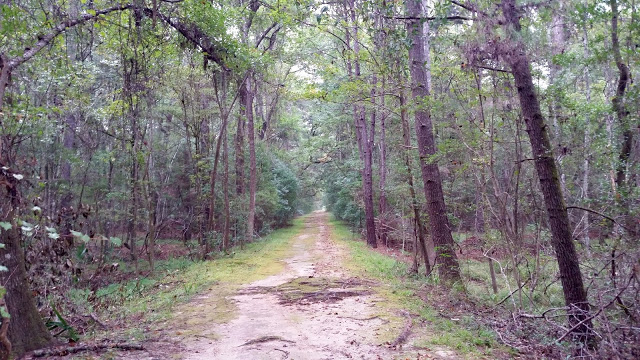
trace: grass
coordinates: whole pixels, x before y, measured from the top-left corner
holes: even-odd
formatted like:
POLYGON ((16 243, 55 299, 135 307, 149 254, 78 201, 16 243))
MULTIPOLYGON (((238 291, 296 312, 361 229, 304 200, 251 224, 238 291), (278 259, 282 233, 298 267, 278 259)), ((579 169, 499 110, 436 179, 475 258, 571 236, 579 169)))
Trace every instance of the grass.
MULTIPOLYGON (((244 249, 234 248, 230 254, 217 259, 203 262, 180 258, 167 260, 159 263, 153 276, 134 279, 123 283, 112 284, 97 290, 95 296, 103 306, 101 316, 121 319, 129 337, 137 338, 147 336, 146 332, 140 330, 144 322, 144 326, 153 329, 165 328, 169 325, 179 333, 182 327, 196 331, 198 327, 207 323, 228 321, 234 317, 233 303, 225 298, 231 294, 241 285, 281 272, 286 265, 278 259, 286 257, 291 250, 290 243, 303 229, 303 218, 294 219, 292 226, 275 231, 261 240, 246 245, 244 249), (193 305, 205 305, 212 310, 204 314, 193 305), (207 295, 193 299, 200 294, 207 295)), ((75 296, 80 299, 86 298, 86 294, 80 292, 75 296)))
MULTIPOLYGON (((537 274, 535 290, 530 291, 531 282, 524 288, 522 296, 523 300, 521 309, 525 311, 537 311, 541 308, 550 307, 564 307, 564 300, 560 281, 555 281, 558 270, 556 260, 546 255, 540 255, 540 266, 538 270, 535 269, 535 258, 527 256, 518 269, 521 281, 525 281, 530 278, 534 279, 533 274, 537 274)), ((517 289, 518 285, 514 279, 513 264, 509 261, 503 261, 503 265, 508 265, 509 269, 502 269, 496 263, 494 267, 496 272, 497 294, 492 292, 488 262, 471 259, 460 259, 460 266, 464 282, 465 292, 474 302, 490 306, 500 301, 517 289)), ((502 304, 510 310, 514 310, 513 301, 517 301, 518 297, 516 292, 515 296, 502 304)))
MULTIPOLYGON (((379 293, 385 300, 381 305, 385 308, 385 313, 390 313, 402 309, 416 315, 419 320, 429 324, 425 330, 418 334, 417 338, 414 342, 414 346, 430 348, 442 346, 456 351, 458 355, 472 359, 483 358, 495 358, 496 354, 506 352, 496 340, 493 332, 477 323, 473 318, 466 318, 453 320, 439 315, 438 311, 426 303, 419 295, 429 290, 424 286, 436 286, 433 279, 418 275, 410 275, 406 264, 372 250, 362 241, 358 241, 348 227, 339 221, 332 219, 330 223, 333 238, 349 250, 350 256, 346 261, 346 266, 355 273, 380 282, 379 293)), ((380 341, 392 341, 403 327, 404 319, 400 316, 390 319, 391 330, 381 336, 380 341)))

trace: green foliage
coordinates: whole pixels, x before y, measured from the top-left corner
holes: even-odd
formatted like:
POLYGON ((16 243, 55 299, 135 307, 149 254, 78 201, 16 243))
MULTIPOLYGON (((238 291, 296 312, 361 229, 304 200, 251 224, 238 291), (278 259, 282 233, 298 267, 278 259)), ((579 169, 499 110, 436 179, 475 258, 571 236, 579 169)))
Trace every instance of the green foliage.
POLYGON ((80 339, 79 335, 75 329, 68 323, 55 306, 52 305, 52 308, 56 316, 57 320, 51 320, 47 321, 47 327, 50 331, 54 331, 56 336, 62 335, 67 338, 71 341, 76 342, 80 339))
POLYGON ((348 265, 362 276, 381 281, 381 293, 385 299, 384 306, 393 309, 403 309, 419 315, 424 320, 430 324, 425 334, 417 334, 416 344, 429 347, 441 345, 454 349, 465 356, 473 358, 483 355, 491 356, 494 350, 502 350, 499 345, 494 332, 470 317, 466 317, 461 321, 454 321, 440 315, 427 303, 418 296, 423 291, 425 284, 433 280, 421 276, 409 275, 407 264, 396 259, 379 253, 368 247, 365 242, 357 240, 356 236, 341 221, 331 220, 331 233, 333 239, 346 246, 349 251, 348 265))
POLYGON ((331 211, 337 219, 344 221, 352 225, 360 225, 364 216, 363 207, 358 200, 358 195, 361 191, 359 175, 357 172, 351 171, 341 176, 336 176, 326 179, 325 192, 325 205, 328 211, 331 211))
MULTIPOLYGON (((223 299, 241 284, 282 271, 284 264, 276 259, 290 251, 290 242, 302 229, 303 222, 299 219, 295 219, 292 226, 277 230, 273 232, 260 241, 247 244, 244 249, 234 248, 230 254, 211 261, 194 261, 187 258, 171 259, 157 263, 157 268, 163 270, 151 278, 136 278, 123 283, 115 283, 96 290, 95 296, 102 309, 110 311, 110 316, 126 318, 139 313, 145 315, 146 321, 165 320, 174 315, 175 309, 199 293, 215 285, 217 290, 212 294, 223 299)), ((227 303, 223 309, 227 318, 232 309, 227 303)), ((194 311, 186 308, 184 311, 194 311)))

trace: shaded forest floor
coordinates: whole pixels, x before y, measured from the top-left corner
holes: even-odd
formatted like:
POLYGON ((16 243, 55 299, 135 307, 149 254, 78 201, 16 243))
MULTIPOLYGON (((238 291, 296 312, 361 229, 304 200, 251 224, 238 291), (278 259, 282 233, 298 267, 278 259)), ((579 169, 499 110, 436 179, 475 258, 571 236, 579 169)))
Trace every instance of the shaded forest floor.
MULTIPOLYGON (((141 344, 145 350, 113 350, 97 353, 86 352, 70 355, 65 358, 182 359, 445 359, 472 358, 503 358, 508 356, 486 332, 469 330, 457 319, 445 318, 426 304, 420 295, 421 290, 411 288, 403 279, 407 276, 406 266, 392 257, 371 250, 339 223, 331 221, 326 212, 316 212, 296 220, 291 228, 280 230, 265 240, 253 244, 231 256, 194 265, 182 272, 165 277, 148 294, 112 305, 113 316, 108 322, 109 330, 94 334, 95 339, 141 344)), ((443 292, 442 302, 452 307, 451 317, 454 305, 443 292)))

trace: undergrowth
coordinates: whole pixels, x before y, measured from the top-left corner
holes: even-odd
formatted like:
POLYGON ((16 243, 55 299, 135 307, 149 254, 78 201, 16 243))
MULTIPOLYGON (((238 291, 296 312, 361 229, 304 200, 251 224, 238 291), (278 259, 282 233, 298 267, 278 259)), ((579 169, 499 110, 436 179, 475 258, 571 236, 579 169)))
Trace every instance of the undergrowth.
POLYGON ((136 278, 122 283, 115 283, 99 289, 93 293, 86 290, 76 290, 73 295, 74 301, 90 310, 97 309, 100 316, 121 322, 123 328, 127 329, 128 337, 138 338, 148 336, 141 330, 142 320, 145 326, 152 328, 160 326, 162 322, 166 323, 179 316, 184 317, 184 312, 189 310, 186 303, 197 295, 209 291, 213 301, 219 301, 218 311, 205 315, 217 317, 208 321, 226 321, 232 317, 233 310, 231 304, 224 299, 242 284, 282 272, 285 264, 277 260, 285 257, 290 250, 290 243, 303 227, 303 218, 294 219, 292 226, 277 230, 262 239, 246 245, 244 249, 234 248, 231 253, 209 261, 197 261, 184 258, 173 258, 158 263, 156 272, 152 276, 136 278))
MULTIPOLYGON (((404 320, 398 309, 403 309, 414 316, 414 330, 416 322, 428 324, 426 331, 419 331, 413 345, 420 348, 430 348, 442 346, 455 350, 458 355, 474 359, 479 357, 490 358, 502 357, 505 350, 497 341, 493 332, 469 316, 458 317, 454 314, 442 314, 429 302, 436 301, 451 302, 458 294, 443 291, 437 284, 437 278, 411 274, 407 264, 392 257, 381 254, 369 248, 365 242, 358 240, 345 224, 332 218, 330 221, 332 238, 349 248, 350 256, 346 261, 347 267, 358 275, 380 281, 379 291, 385 301, 381 305, 387 308, 392 313, 397 312, 398 318, 390 319, 395 334, 402 330, 404 320)), ((383 341, 393 339, 382 336, 383 341)))

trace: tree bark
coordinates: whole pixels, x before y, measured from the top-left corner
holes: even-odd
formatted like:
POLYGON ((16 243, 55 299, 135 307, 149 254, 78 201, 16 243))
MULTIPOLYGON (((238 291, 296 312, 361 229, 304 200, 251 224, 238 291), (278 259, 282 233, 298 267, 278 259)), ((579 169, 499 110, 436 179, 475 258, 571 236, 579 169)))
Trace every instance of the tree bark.
POLYGON ((249 186, 249 204, 247 224, 246 241, 250 243, 253 239, 255 223, 255 215, 257 183, 257 169, 255 145, 255 140, 254 117, 253 111, 254 89, 256 88, 251 86, 255 84, 252 73, 247 78, 245 85, 247 89, 246 103, 245 104, 247 120, 247 127, 250 163, 249 169, 250 173, 249 186))
MULTIPOLYGON (((18 189, 18 182, 9 170, 0 169, 0 181, 3 185, 2 198, 7 200, 0 207, 1 221, 9 223, 13 226, 7 230, 0 228, 0 242, 6 246, 0 250, 1 264, 7 267, 8 271, 0 272, 0 281, 6 290, 5 301, 10 317, 8 331, 13 353, 18 356, 26 352, 46 346, 51 340, 51 336, 37 310, 34 298, 28 284, 24 255, 21 245, 19 228, 16 222, 16 213, 20 203, 20 197, 18 189)), ((2 160, 0 167, 9 166, 11 162, 2 160)), ((7 350, 4 344, 0 343, 0 353, 7 350)), ((5 154, 0 154, 6 159, 5 154)))
MULTIPOLYGON (((361 172, 362 180, 363 198, 365 210, 365 220, 366 240, 368 245, 374 248, 377 247, 377 242, 375 226, 375 220, 373 196, 372 154, 373 148, 373 140, 368 133, 364 106, 359 104, 354 104, 354 122, 360 157, 363 162, 363 167, 361 172)), ((355 5, 353 0, 347 0, 347 4, 346 9, 352 30, 346 29, 346 36, 347 44, 352 47, 354 57, 352 66, 350 60, 348 63, 348 71, 352 81, 356 81, 360 79, 361 72, 359 58, 358 25, 355 10, 355 5), (353 39, 353 45, 350 44, 353 39)), ((375 123, 375 117, 371 120, 375 123)))
POLYGON ((611 24, 612 50, 614 58, 619 74, 615 95, 612 100, 613 109, 622 130, 622 141, 616 173, 616 184, 619 191, 623 191, 626 180, 627 164, 630 156, 633 140, 633 133, 628 122, 626 108, 624 104, 624 98, 630 77, 629 69, 622 59, 618 35, 618 21, 619 15, 618 11, 617 0, 610 0, 610 5, 612 13, 611 24))
POLYGON ((553 246, 556 253, 564 295, 565 302, 568 307, 569 322, 572 326, 582 323, 574 332, 579 340, 589 346, 593 345, 593 338, 592 325, 589 316, 589 304, 580 269, 578 256, 571 235, 571 229, 552 148, 531 75, 530 62, 523 43, 518 40, 515 34, 521 30, 517 9, 514 0, 503 0, 502 8, 506 21, 505 27, 511 40, 509 44, 510 48, 507 54, 503 54, 512 71, 517 89, 521 108, 525 121, 535 161, 535 165, 548 214, 553 246))
MULTIPOLYGON (((591 151, 591 136, 589 127, 591 120, 591 116, 587 115, 585 120, 584 131, 584 155, 583 166, 582 189, 582 196, 583 202, 588 203, 589 201, 590 191, 589 187, 591 151)), ((582 240, 588 252, 590 250, 590 237, 589 233, 590 227, 590 217, 588 212, 585 212, 581 220, 582 226, 582 240)), ((589 69, 585 68, 584 74, 586 97, 587 103, 591 104, 591 81, 589 71, 589 69)), ((588 34, 586 24, 583 27, 583 43, 585 60, 589 58, 590 54, 588 46, 588 34)))
POLYGON ((229 249, 230 223, 231 225, 230 212, 229 182, 229 156, 227 136, 226 132, 223 136, 223 150, 224 154, 223 158, 224 170, 223 182, 224 202, 224 224, 222 245, 224 253, 227 253, 229 249))
POLYGON ((440 173, 437 163, 431 158, 435 155, 436 149, 429 106, 426 102, 430 99, 430 94, 427 86, 428 70, 425 65, 427 61, 425 51, 427 38, 423 24, 419 19, 422 14, 422 1, 407 0, 405 4, 407 11, 407 16, 411 18, 408 22, 408 31, 412 42, 409 52, 409 60, 411 79, 412 95, 415 108, 415 124, 420 158, 420 162, 429 219, 429 226, 436 252, 436 261, 439 275, 444 282, 450 283, 460 280, 460 271, 446 209, 440 173))
MULTIPOLYGON (((562 170, 562 162, 563 158, 562 153, 564 138, 564 134, 560 118, 561 107, 558 101, 556 100, 558 91, 558 77, 561 67, 552 61, 550 64, 550 71, 549 78, 551 94, 550 99, 550 113, 553 120, 554 134, 555 139, 553 139, 560 155, 557 160, 557 165, 561 183, 563 194, 567 193, 565 173, 562 170)), ((549 30, 551 41, 551 51, 553 56, 561 55, 565 50, 565 32, 562 14, 563 1, 558 1, 558 9, 554 9, 551 26, 549 30)))
POLYGON ((424 228, 421 217, 420 209, 415 190, 413 178, 410 153, 411 141, 410 129, 408 120, 404 90, 401 90, 400 98, 401 114, 401 118, 403 133, 404 155, 407 174, 407 182, 409 187, 409 191, 411 199, 411 203, 418 242, 417 244, 419 247, 423 256, 426 274, 430 274, 432 270, 432 263, 430 254, 434 252, 431 245, 428 249, 424 228))
POLYGON ((240 104, 241 104, 240 113, 237 119, 237 128, 235 138, 235 151, 236 195, 240 196, 244 194, 244 136, 247 108, 246 110, 247 94, 246 84, 239 82, 238 84, 239 88, 240 104))
MULTIPOLYGON (((386 137, 386 112, 382 111, 381 115, 380 124, 379 156, 379 216, 384 220, 386 217, 388 210, 388 203, 386 195, 386 184, 387 168, 386 164, 387 160, 386 137)), ((380 237, 383 243, 388 246, 388 231, 382 225, 380 237)), ((385 89, 385 83, 383 79, 381 99, 380 99, 383 109, 385 105, 385 99, 384 95, 385 89)))

